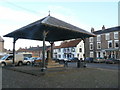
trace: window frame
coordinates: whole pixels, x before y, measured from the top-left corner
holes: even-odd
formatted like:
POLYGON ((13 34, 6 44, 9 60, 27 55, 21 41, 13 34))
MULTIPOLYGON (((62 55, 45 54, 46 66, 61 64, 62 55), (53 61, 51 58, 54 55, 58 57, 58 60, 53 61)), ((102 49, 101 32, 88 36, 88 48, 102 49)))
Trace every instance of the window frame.
POLYGON ((105 34, 106 40, 110 40, 110 33, 107 33, 105 34))
POLYGON ((90 52, 90 57, 94 57, 94 53, 92 52, 90 52))
POLYGON ((112 48, 113 46, 113 41, 111 40, 109 41, 108 42, 108 48, 112 48), (110 47, 109 43, 110 45, 110 42, 112 46, 110 47))
POLYGON ((79 52, 82 52, 82 48, 79 48, 79 52))
POLYGON ((97 49, 100 49, 101 49, 101 42, 97 42, 97 49), (100 44, 100 48, 98 46, 98 44, 100 44))
POLYGON ((119 48, 119 40, 115 40, 114 42, 114 46, 115 48, 119 48), (116 47, 116 42, 118 42, 118 47, 116 47))
POLYGON ((94 46, 93 43, 90 43, 89 49, 92 50, 93 50, 94 46), (92 49, 91 47, 92 44, 92 49))
POLYGON ((101 41, 101 35, 97 35, 97 41, 101 41))
POLYGON ((118 32, 114 32, 114 39, 118 39, 118 32), (117 33, 117 38, 116 36, 117 33))
POLYGON ((90 37, 89 40, 89 42, 93 42, 93 37, 90 37))

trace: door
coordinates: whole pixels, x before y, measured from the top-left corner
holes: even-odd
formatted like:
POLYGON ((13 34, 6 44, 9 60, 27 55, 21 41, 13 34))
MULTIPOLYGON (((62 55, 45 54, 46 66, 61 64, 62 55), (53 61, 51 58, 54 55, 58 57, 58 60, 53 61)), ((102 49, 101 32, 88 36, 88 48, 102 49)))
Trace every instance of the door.
POLYGON ((6 62, 7 65, 12 65, 13 61, 13 56, 8 56, 8 57, 5 62, 6 62))

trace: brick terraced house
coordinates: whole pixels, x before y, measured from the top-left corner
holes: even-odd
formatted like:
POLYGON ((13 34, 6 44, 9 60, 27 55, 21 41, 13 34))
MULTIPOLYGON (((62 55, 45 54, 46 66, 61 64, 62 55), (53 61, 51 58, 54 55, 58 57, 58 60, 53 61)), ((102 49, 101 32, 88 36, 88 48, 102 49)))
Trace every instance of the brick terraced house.
MULTIPOLYGON (((32 57, 42 57, 42 47, 39 46, 39 45, 36 47, 31 47, 31 46, 28 48, 19 48, 17 51, 17 53, 31 53, 32 55, 32 57)), ((46 46, 46 52, 50 47, 51 46, 46 46)))
POLYGON ((105 29, 105 27, 103 24, 102 30, 94 31, 94 28, 90 29, 92 30, 90 31, 96 35, 98 36, 96 37, 91 37, 88 39, 87 37, 86 41, 86 45, 85 43, 86 47, 86 56, 88 57, 99 58, 97 57, 106 58, 111 58, 120 59, 120 26, 109 28, 105 29))

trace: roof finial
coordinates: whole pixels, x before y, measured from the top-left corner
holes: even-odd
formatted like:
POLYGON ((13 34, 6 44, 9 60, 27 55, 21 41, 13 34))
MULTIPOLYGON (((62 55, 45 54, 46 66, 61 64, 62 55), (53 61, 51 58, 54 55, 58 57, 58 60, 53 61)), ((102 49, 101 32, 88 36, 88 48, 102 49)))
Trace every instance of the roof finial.
POLYGON ((50 16, 50 9, 49 11, 49 15, 47 16, 50 16))

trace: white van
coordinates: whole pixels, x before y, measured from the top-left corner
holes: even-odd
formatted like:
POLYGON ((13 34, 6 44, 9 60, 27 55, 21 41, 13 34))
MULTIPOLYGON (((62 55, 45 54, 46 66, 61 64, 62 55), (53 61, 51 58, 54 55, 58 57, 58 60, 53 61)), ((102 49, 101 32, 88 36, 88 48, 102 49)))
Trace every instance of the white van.
MULTIPOLYGON (((13 61, 13 54, 7 54, 1 58, 0 61, 1 66, 12 65, 13 61)), ((15 62, 14 60, 15 65, 19 65, 19 66, 23 64, 24 56, 23 54, 15 54, 15 62)))

